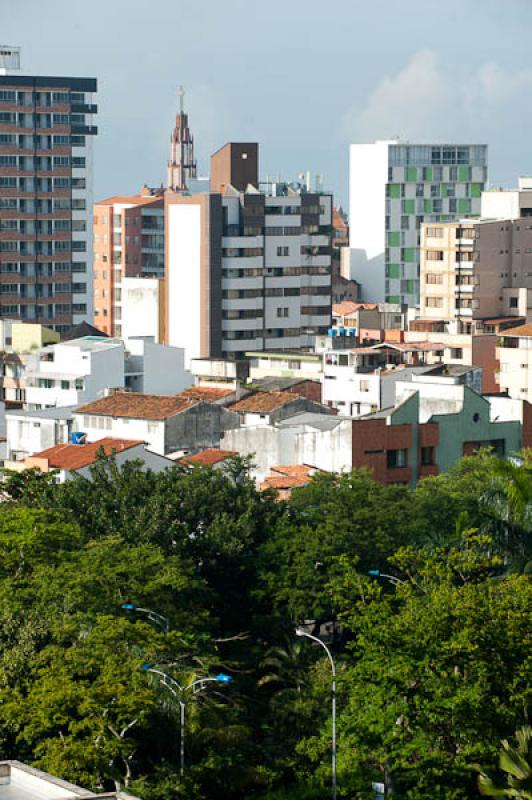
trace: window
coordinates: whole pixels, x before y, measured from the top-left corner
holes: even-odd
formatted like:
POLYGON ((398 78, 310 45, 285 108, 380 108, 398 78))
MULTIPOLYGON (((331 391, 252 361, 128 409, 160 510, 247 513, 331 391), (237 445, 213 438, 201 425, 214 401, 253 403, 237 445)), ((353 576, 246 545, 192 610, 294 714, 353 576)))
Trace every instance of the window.
POLYGON ((426 259, 429 261, 443 261, 443 251, 439 250, 427 250, 426 253, 426 259))
POLYGON ((70 118, 68 114, 54 114, 53 117, 53 121, 54 125, 68 125, 70 122, 70 118))
POLYGON ((288 307, 280 307, 278 308, 277 309, 277 317, 280 318, 284 318, 288 317, 288 313, 289 311, 288 307))
POLYGON ((427 307, 432 308, 441 308, 443 305, 443 299, 438 297, 427 297, 425 303, 427 307))
POLYGON ((510 309, 511 308, 518 308, 518 298, 516 297, 510 297, 509 302, 510 309))
POLYGON ((443 238, 444 234, 444 229, 442 228, 432 227, 428 227, 426 230, 426 236, 430 238, 443 238))
POLYGON ((425 466, 434 465, 434 447, 421 447, 421 464, 425 466))
POLYGON ((277 256, 281 257, 285 257, 289 255, 289 247, 285 246, 278 246, 277 249, 277 256))
POLYGON ((443 282, 443 274, 427 273, 426 276, 426 283, 431 285, 442 284, 443 282))
POLYGON ((390 469, 401 468, 407 466, 408 457, 408 453, 407 449, 397 449, 395 450, 389 450, 386 452, 387 460, 387 468, 390 469))
POLYGON ((369 380, 361 380, 359 386, 361 392, 369 392, 370 388, 370 384, 369 380))
POLYGON ((462 359, 463 357, 463 348, 451 348, 450 351, 450 357, 453 359, 462 359))

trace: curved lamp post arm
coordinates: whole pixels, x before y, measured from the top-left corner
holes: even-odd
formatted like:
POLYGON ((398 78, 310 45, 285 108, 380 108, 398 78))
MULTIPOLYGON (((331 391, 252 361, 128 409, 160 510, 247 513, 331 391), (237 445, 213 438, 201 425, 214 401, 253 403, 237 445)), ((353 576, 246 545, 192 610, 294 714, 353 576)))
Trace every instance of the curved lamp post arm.
POLYGON ((330 664, 332 672, 332 763, 332 800, 336 800, 337 789, 336 764, 337 747, 336 742, 336 670, 334 661, 331 653, 328 647, 322 640, 306 631, 300 627, 296 627, 296 635, 306 637, 322 646, 327 654, 330 664))

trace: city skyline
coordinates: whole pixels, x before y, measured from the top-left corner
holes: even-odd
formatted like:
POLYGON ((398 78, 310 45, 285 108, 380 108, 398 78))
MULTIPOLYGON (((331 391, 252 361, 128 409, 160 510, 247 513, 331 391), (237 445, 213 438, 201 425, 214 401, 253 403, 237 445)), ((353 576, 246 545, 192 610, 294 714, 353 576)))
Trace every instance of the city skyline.
POLYGON ((513 0, 513 14, 503 14, 500 0, 483 3, 481 18, 473 4, 447 3, 444 15, 436 2, 421 3, 414 0, 407 7, 379 0, 369 9, 358 2, 335 4, 334 15, 318 3, 296 1, 285 7, 277 0, 250 13, 249 4, 236 0, 221 4, 161 1, 146 14, 143 4, 118 0, 111 5, 95 0, 89 16, 82 6, 55 0, 47 5, 47 37, 43 39, 36 0, 3 0, 0 16, 4 44, 21 45, 23 74, 95 75, 100 86, 100 136, 96 146, 95 198, 100 199, 117 192, 136 192, 145 181, 154 185, 164 182, 170 137, 178 104, 177 87, 186 87, 185 106, 195 140, 199 174, 207 174, 209 155, 228 141, 259 141, 262 147, 261 176, 280 174, 289 180, 308 170, 321 174, 325 185, 345 208, 348 204, 348 144, 396 136, 415 141, 485 141, 489 146, 491 185, 515 186, 518 175, 532 171, 532 164, 520 132, 528 121, 527 98, 532 86, 532 71, 526 62, 526 21, 532 21, 532 8, 522 0, 513 0), (395 31, 406 24, 406 32, 399 38, 395 31), (329 23, 335 35, 323 35, 329 23))

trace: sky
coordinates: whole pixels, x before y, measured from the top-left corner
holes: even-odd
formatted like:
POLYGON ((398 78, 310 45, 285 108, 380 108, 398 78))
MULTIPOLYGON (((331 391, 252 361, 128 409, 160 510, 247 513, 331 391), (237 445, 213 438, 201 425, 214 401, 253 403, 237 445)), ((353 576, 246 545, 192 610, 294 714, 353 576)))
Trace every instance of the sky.
POLYGON ((136 192, 143 184, 157 185, 165 180, 170 137, 177 107, 177 87, 183 83, 200 174, 208 174, 208 156, 227 141, 259 141, 261 174, 293 180, 303 171, 321 175, 325 187, 333 191, 337 202, 347 208, 349 144, 398 137, 414 142, 488 143, 490 185, 514 186, 519 175, 532 175, 532 63, 529 58, 532 23, 532 0, 265 0, 4 0, 0 0, 0 44, 21 45, 23 71, 27 74, 82 76, 98 78, 99 132, 95 149, 95 199, 136 192))

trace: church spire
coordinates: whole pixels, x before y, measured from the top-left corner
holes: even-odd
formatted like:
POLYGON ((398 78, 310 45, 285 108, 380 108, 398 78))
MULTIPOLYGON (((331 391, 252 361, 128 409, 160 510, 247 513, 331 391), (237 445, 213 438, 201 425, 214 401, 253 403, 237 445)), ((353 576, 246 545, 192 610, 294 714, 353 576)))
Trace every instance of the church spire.
POLYGON ((177 191, 183 191, 189 188, 190 178, 196 178, 196 162, 194 158, 194 148, 193 139, 188 124, 188 116, 184 111, 184 98, 185 92, 182 85, 177 91, 179 102, 179 111, 176 117, 176 124, 171 136, 170 160, 168 161, 167 182, 168 188, 177 191))

